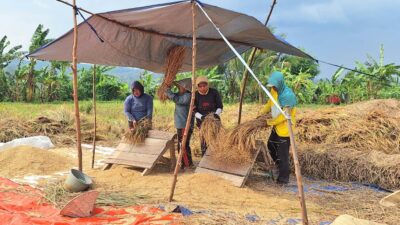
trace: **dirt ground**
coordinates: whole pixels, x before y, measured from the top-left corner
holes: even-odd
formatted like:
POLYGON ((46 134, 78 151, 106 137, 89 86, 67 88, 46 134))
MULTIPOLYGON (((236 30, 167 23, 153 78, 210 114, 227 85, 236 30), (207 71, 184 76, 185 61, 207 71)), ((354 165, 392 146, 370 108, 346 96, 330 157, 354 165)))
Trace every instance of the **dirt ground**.
MULTIPOLYGON (((91 150, 84 148, 84 172, 91 176, 94 181, 93 188, 102 192, 117 191, 142 197, 139 204, 147 204, 171 209, 178 204, 187 207, 195 214, 185 218, 185 224, 297 224, 301 218, 301 210, 297 195, 295 179, 293 174, 290 185, 286 187, 277 186, 269 179, 259 173, 251 175, 244 188, 238 188, 233 186, 228 182, 220 178, 203 174, 196 174, 191 170, 187 170, 181 173, 178 179, 173 204, 168 203, 167 198, 170 192, 172 177, 168 162, 161 163, 147 176, 141 176, 141 171, 136 169, 122 166, 115 166, 105 172, 101 170, 103 158, 107 156, 102 153, 97 154, 95 168, 90 169, 91 155, 91 150)), ((327 224, 341 214, 349 214, 356 217, 395 225, 400 219, 400 213, 398 209, 389 209, 380 207, 378 203, 380 199, 388 194, 378 190, 348 183, 336 183, 305 179, 304 184, 306 193, 307 207, 310 224, 327 224), (337 187, 331 191, 330 187, 337 187)), ((49 150, 51 157, 47 159, 52 162, 52 157, 57 159, 68 158, 67 162, 56 168, 60 171, 48 170, 36 170, 28 171, 4 174, 7 177, 18 182, 23 182, 42 187, 55 180, 63 180, 71 166, 70 161, 77 160, 75 148, 58 148, 49 150)), ((7 165, 1 164, 0 169, 3 170, 7 169, 7 165)), ((17 158, 22 156, 18 156, 13 160, 22 160, 17 158)), ((13 163, 11 159, 6 164, 13 163)))

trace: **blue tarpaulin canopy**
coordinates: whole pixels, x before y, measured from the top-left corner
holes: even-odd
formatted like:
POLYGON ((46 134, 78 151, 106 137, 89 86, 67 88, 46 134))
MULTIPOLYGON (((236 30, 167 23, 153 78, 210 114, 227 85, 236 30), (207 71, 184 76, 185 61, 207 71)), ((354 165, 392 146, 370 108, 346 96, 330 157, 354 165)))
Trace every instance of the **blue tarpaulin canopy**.
MULTIPOLYGON (((192 23, 191 1, 180 1, 171 3, 107 12, 93 15, 78 26, 78 41, 77 58, 79 63, 86 63, 106 65, 136 67, 156 72, 163 72, 165 68, 165 59, 170 48, 177 45, 187 46, 184 62, 181 71, 191 71, 192 23), (91 29, 90 24, 98 34, 91 29)), ((199 3, 233 45, 238 52, 242 53, 252 47, 271 50, 301 57, 313 58, 305 53, 273 35, 263 24, 253 17, 211 5, 199 3)), ((235 56, 222 39, 211 23, 207 19, 197 6, 195 20, 197 28, 197 68, 204 68, 224 63, 235 56)), ((71 61, 73 38, 73 30, 27 56, 37 59, 46 60, 71 61)))

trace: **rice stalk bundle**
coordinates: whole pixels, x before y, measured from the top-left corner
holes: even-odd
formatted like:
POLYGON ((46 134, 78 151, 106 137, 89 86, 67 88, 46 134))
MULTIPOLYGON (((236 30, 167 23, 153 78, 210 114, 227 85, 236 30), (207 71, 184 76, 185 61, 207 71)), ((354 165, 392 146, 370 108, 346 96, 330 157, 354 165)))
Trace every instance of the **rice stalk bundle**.
POLYGON ((185 47, 183 46, 172 46, 168 52, 165 64, 165 72, 162 84, 161 85, 157 91, 157 95, 160 100, 160 101, 164 102, 167 100, 166 91, 167 89, 171 87, 176 78, 176 75, 182 66, 185 54, 185 47))
POLYGON ((239 164, 245 163, 251 161, 257 147, 257 140, 263 139, 267 138, 267 133, 269 129, 266 124, 266 119, 270 118, 270 115, 265 115, 241 124, 230 131, 227 131, 222 125, 220 120, 214 118, 213 114, 208 114, 202 123, 200 131, 200 136, 207 142, 209 153, 213 155, 213 157, 222 160, 228 160, 232 163, 239 164))
POLYGON ((199 133, 200 138, 204 139, 208 146, 212 149, 219 149, 223 148, 221 140, 225 139, 226 133, 225 135, 225 130, 222 125, 221 120, 215 118, 213 113, 209 113, 211 114, 206 115, 201 125, 201 127, 199 133))
POLYGON ((139 120, 133 130, 129 130, 125 132, 124 137, 124 141, 131 144, 138 144, 143 143, 148 135, 148 133, 152 126, 151 122, 152 121, 146 118, 144 119, 139 120))

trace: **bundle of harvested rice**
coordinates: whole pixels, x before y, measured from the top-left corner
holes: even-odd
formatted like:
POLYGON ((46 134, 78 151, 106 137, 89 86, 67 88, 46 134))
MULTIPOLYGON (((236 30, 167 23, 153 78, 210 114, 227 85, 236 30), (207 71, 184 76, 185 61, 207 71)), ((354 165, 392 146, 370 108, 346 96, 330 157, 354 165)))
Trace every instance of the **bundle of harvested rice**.
POLYGON ((299 115, 299 119, 297 125, 297 130, 298 138, 301 143, 312 144, 330 145, 339 143, 348 148, 353 148, 358 150, 369 151, 375 150, 384 152, 388 154, 400 154, 400 101, 394 100, 374 100, 369 102, 358 103, 346 106, 330 108, 304 112, 299 115))
POLYGON ((267 138, 267 132, 271 129, 266 126, 266 119, 271 118, 267 114, 241 124, 229 132, 222 127, 220 120, 215 119, 211 113, 205 119, 200 130, 200 136, 203 137, 208 145, 210 153, 216 158, 223 160, 229 160, 230 162, 239 164, 251 161, 257 147, 257 140, 263 140, 267 138))
POLYGON ((257 118, 243 123, 239 125, 229 132, 224 140, 224 148, 218 149, 218 152, 214 155, 219 158, 225 158, 231 162, 240 164, 249 162, 253 158, 257 148, 257 141, 267 139, 267 135, 270 129, 267 125, 266 120, 271 117, 268 115, 258 116, 257 118))
POLYGON ((209 113, 211 114, 206 115, 201 125, 200 131, 199 134, 200 137, 205 140, 205 141, 211 149, 218 149, 218 150, 224 147, 222 144, 224 139, 226 135, 220 119, 215 118, 214 113, 209 113))
POLYGON ((137 122, 136 127, 135 125, 134 129, 126 131, 124 135, 124 141, 131 144, 136 144, 143 143, 148 135, 148 133, 152 126, 151 121, 150 119, 144 118, 137 122))
POLYGON ((181 67, 182 66, 185 54, 185 47, 183 46, 172 46, 168 52, 165 64, 166 65, 165 70, 163 81, 161 85, 157 91, 157 95, 162 102, 164 102, 168 99, 165 93, 167 89, 171 87, 172 84, 176 77, 176 75, 181 67))
POLYGON ((348 181, 354 181, 371 184, 376 184, 382 187, 390 189, 396 189, 400 188, 400 154, 391 155, 378 151, 366 152, 344 147, 340 145, 334 145, 322 147, 321 145, 309 145, 305 146, 301 145, 299 153, 299 159, 303 174, 311 177, 329 180, 348 181))
POLYGON ((267 139, 267 134, 270 129, 267 125, 266 120, 272 117, 268 114, 258 117, 257 118, 243 123, 234 128, 228 135, 227 142, 229 146, 237 146, 240 152, 248 152, 256 149, 257 145, 256 144, 257 140, 263 140, 267 139))

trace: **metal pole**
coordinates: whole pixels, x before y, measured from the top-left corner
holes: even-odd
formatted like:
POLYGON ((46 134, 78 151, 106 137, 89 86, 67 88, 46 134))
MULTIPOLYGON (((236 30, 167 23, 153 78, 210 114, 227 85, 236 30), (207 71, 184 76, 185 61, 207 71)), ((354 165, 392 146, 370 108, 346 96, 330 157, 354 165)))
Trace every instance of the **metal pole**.
POLYGON ((93 103, 94 121, 94 129, 93 140, 92 157, 92 161, 91 168, 94 168, 95 155, 96 143, 97 125, 97 119, 96 102, 96 65, 93 65, 93 103))
POLYGON ((177 181, 177 178, 183 155, 183 154, 186 150, 187 136, 191 125, 191 121, 193 112, 195 96, 196 86, 195 88, 196 72, 196 54, 197 50, 196 37, 196 31, 195 18, 196 14, 195 9, 195 1, 192 1, 192 56, 192 89, 190 107, 189 113, 187 119, 183 138, 181 151, 179 153, 178 159, 175 168, 172 185, 169 200, 170 203, 173 199, 174 193, 177 181))
POLYGON ((82 170, 82 155, 81 140, 80 119, 79 109, 78 94, 77 70, 77 48, 78 42, 77 38, 78 34, 77 25, 77 21, 76 14, 77 16, 76 4, 76 0, 73 0, 73 17, 74 29, 72 57, 72 61, 73 81, 73 87, 74 109, 75 113, 76 135, 76 143, 78 154, 78 168, 81 172, 82 170))
POLYGON ((295 142, 294 131, 293 133, 292 124, 290 113, 290 109, 286 108, 286 113, 288 117, 287 122, 288 120, 288 127, 290 135, 291 148, 292 152, 295 169, 296 179, 297 181, 298 191, 302 213, 302 220, 304 225, 308 225, 309 224, 308 219, 306 205, 302 180, 301 170, 300 165, 298 160, 297 149, 295 142))
MULTIPOLYGON (((241 122, 242 108, 244 97, 245 92, 247 83, 248 73, 248 71, 245 67, 245 70, 243 74, 242 83, 241 93, 240 98, 239 109, 238 120, 238 124, 242 123, 241 122)), ((251 67, 253 66, 256 53, 259 49, 257 48, 253 48, 253 49, 250 56, 248 61, 248 65, 251 67)), ((270 10, 265 23, 264 24, 266 27, 268 23, 273 11, 274 7, 276 4, 276 0, 273 0, 270 10)))

